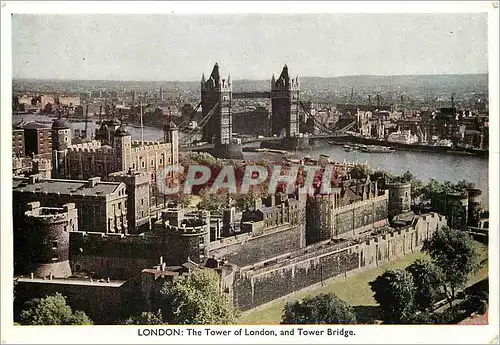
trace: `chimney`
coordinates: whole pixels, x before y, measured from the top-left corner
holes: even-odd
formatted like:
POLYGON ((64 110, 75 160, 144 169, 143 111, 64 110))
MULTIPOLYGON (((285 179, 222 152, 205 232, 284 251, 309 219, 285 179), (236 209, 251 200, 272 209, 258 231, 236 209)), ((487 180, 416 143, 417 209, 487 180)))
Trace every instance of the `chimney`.
POLYGON ((94 187, 99 183, 101 182, 101 177, 97 176, 99 177, 93 177, 88 179, 87 187, 88 186, 90 188, 94 187))
POLYGON ((39 182, 40 181, 40 177, 42 177, 38 174, 33 174, 35 175, 30 175, 29 178, 29 184, 34 184, 39 182))

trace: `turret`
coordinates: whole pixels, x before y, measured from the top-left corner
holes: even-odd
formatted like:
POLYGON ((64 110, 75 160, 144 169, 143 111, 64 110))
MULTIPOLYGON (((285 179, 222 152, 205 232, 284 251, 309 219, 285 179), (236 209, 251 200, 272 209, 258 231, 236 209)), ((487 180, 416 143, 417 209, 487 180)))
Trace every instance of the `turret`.
POLYGON ((28 204, 28 209, 25 213, 25 226, 20 230, 22 238, 19 246, 16 250, 20 258, 23 258, 23 262, 18 266, 18 273, 32 273, 37 277, 47 277, 66 278, 71 276, 71 270, 69 262, 69 232, 78 230, 78 213, 73 203, 67 204, 60 208, 50 207, 40 207, 40 202, 32 202, 28 204))
POLYGON ((411 183, 387 182, 386 186, 389 191, 388 204, 388 213, 390 217, 406 212, 410 211, 411 207, 411 183))
POLYGON ((190 218, 185 218, 181 209, 173 209, 162 212, 162 223, 155 223, 155 231, 162 237, 163 249, 166 260, 169 265, 180 265, 190 260, 196 263, 200 263, 204 259, 205 253, 205 247, 209 240, 209 225, 210 217, 209 213, 202 214, 200 217, 190 218))
POLYGON ((119 170, 123 171, 127 170, 130 166, 131 162, 131 134, 127 131, 122 123, 116 130, 114 134, 114 144, 116 151, 117 166, 119 170))
POLYGON ((296 79, 290 79, 287 65, 285 64, 279 77, 276 81, 273 74, 271 89, 272 112, 271 125, 272 133, 279 136, 294 137, 298 136, 299 132, 299 102, 300 86, 298 82, 298 75, 296 79))
POLYGON ((227 80, 221 78, 218 64, 215 63, 209 79, 203 82, 204 76, 202 79, 201 92, 202 112, 202 116, 208 118, 207 122, 203 128, 202 140, 213 143, 217 145, 227 144, 231 143, 232 129, 231 103, 232 99, 232 87, 229 76, 227 80))
MULTIPOLYGON (((172 159, 170 164, 175 165, 178 163, 178 157, 179 133, 177 125, 173 121, 169 120, 170 121, 166 122, 163 128, 164 134, 164 142, 170 144, 170 152, 172 159)), ((164 164, 166 165, 169 163, 165 162, 164 164)))
POLYGON ((59 113, 58 119, 53 122, 52 127, 52 166, 53 170, 52 175, 56 178, 66 178, 67 173, 66 160, 66 149, 72 144, 72 140, 71 127, 69 123, 61 117, 61 113, 59 113))

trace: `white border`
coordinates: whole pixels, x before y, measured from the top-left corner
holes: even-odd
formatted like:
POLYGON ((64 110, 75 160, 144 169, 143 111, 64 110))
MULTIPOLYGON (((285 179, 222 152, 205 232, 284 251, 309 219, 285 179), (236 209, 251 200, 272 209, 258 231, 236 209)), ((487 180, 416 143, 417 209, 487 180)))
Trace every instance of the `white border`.
MULTIPOLYGON (((1 137, 1 182, 1 243, 2 247, 1 286, 2 295, 1 334, 2 343, 39 343, 43 342, 60 343, 220 343, 260 343, 264 341, 276 343, 417 343, 484 343, 498 341, 498 213, 499 161, 499 137, 498 62, 499 23, 498 2, 366 2, 207 2, 52 2, 1 2, 1 91, 1 115, 0 122, 3 133, 1 137), (489 253, 490 275, 490 297, 489 326, 356 326, 348 328, 354 329, 357 335, 349 338, 337 337, 267 337, 167 337, 138 337, 137 332, 140 327, 129 326, 55 327, 46 326, 14 328, 12 324, 12 236, 9 230, 12 226, 10 135, 11 121, 11 88, 12 67, 11 54, 11 13, 63 14, 78 13, 142 13, 200 14, 215 13, 335 13, 441 13, 488 12, 489 35, 489 71, 490 145, 489 193, 490 197, 490 249, 489 253)), ((234 330, 242 326, 229 326, 234 330)), ((267 326, 268 329, 281 329, 267 326)))

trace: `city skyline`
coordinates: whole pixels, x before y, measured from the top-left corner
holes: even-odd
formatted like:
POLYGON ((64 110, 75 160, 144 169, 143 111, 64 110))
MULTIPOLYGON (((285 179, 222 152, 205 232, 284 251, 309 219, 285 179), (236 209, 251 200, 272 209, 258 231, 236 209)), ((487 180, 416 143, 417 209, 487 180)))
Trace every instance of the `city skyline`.
POLYGON ((288 64, 292 74, 304 77, 336 77, 358 75, 389 76, 400 75, 453 74, 488 74, 487 14, 483 13, 459 13, 455 14, 311 14, 175 15, 12 15, 12 35, 13 79, 24 79, 151 81, 200 81, 202 73, 209 74, 215 61, 219 63, 222 75, 231 74, 232 79, 265 80, 278 73, 284 64, 288 64))

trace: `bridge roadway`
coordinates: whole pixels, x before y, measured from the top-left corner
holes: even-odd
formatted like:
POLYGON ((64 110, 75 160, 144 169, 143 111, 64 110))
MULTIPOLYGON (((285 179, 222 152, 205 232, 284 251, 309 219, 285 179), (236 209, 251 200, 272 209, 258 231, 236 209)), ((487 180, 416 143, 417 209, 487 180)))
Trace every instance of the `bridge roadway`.
MULTIPOLYGON (((214 147, 214 144, 206 144, 202 145, 194 145, 188 146, 180 145, 179 148, 180 151, 190 151, 194 150, 194 151, 210 149, 214 147)), ((263 137, 261 138, 256 138, 242 139, 241 143, 242 145, 246 144, 259 142, 266 141, 278 141, 284 138, 282 137, 263 137)), ((327 133, 329 134, 324 134, 312 135, 306 136, 310 139, 322 139, 337 138, 347 136, 347 134, 337 134, 327 133)))

